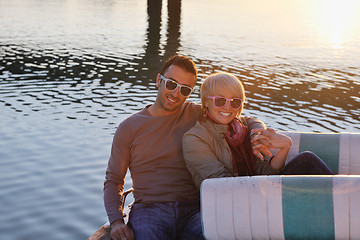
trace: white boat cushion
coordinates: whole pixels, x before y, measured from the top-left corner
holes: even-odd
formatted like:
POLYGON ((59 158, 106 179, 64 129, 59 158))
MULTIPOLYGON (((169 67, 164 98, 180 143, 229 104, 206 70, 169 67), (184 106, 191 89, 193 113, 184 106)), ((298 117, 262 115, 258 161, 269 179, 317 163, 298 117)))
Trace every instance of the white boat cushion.
POLYGON ((204 236, 208 239, 283 239, 287 238, 306 239, 357 239, 360 235, 360 175, 336 175, 334 176, 262 176, 227 178, 208 179, 203 182, 201 188, 201 212, 204 236))

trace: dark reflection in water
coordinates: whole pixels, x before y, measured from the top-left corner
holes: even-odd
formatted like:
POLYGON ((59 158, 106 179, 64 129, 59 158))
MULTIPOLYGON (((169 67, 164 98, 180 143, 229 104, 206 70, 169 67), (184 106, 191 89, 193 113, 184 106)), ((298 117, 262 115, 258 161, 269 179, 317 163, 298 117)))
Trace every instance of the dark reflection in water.
MULTIPOLYGON (((114 113, 131 113, 154 101, 156 91, 154 80, 161 62, 177 50, 173 49, 167 56, 158 54, 159 49, 153 48, 153 41, 149 40, 144 56, 135 56, 131 59, 121 58, 109 55, 94 56, 80 50, 71 50, 65 49, 54 52, 50 50, 32 49, 22 46, 14 46, 8 45, 2 46, 1 69, 1 97, 0 102, 18 112, 25 112, 24 106, 31 107, 31 111, 40 111, 48 106, 60 108, 54 112, 61 111, 61 106, 76 103, 85 105, 83 111, 89 111, 90 114, 99 118, 112 118, 114 113), (105 108, 115 108, 116 111, 94 111, 88 103, 95 104, 105 108), (124 108, 117 108, 119 104, 125 104, 124 108), (11 104, 14 99, 20 104, 11 104)), ((233 68, 229 65, 221 68, 218 63, 205 60, 197 60, 201 72, 205 75, 217 70, 229 71, 239 76, 244 82, 246 86, 248 99, 248 109, 280 116, 277 121, 282 122, 281 116, 288 117, 290 121, 308 126, 316 131, 320 127, 329 131, 347 131, 347 126, 340 126, 344 123, 351 125, 359 122, 359 74, 357 69, 349 68, 345 71, 337 69, 324 69, 313 66, 299 72, 290 66, 256 66, 246 69, 233 68)), ((283 123, 285 131, 287 126, 294 130, 290 123, 283 123)), ((73 112, 68 118, 77 118, 77 112, 73 112)), ((359 129, 359 125, 353 125, 354 129, 359 129)))
MULTIPOLYGON (((180 42, 180 25, 181 1, 169 0, 167 6, 168 17, 167 28, 167 40, 164 49, 160 49, 160 39, 162 0, 149 0, 147 9, 148 19, 148 26, 144 48, 145 52, 137 55, 128 54, 124 57, 106 53, 100 53, 95 55, 87 50, 74 48, 54 49, 36 49, 23 45, 6 44, 1 46, 1 90, 0 94, 4 97, 10 99, 17 98, 16 101, 32 107, 32 111, 38 111, 44 108, 43 104, 54 106, 89 102, 98 103, 103 107, 115 107, 121 101, 127 107, 114 110, 126 113, 131 113, 152 102, 156 90, 153 80, 160 69, 161 63, 169 57, 177 53, 180 42)), ((21 105, 15 105, 2 98, 1 102, 18 112, 23 112, 21 105)), ((100 113, 94 112, 90 114, 101 118, 108 118, 100 113)), ((68 118, 77 118, 76 112, 68 118)), ((92 107, 85 104, 86 109, 92 107)))
POLYGON ((110 77, 103 76, 101 82, 101 86, 108 82, 113 82, 115 76, 126 81, 134 82, 134 79, 138 84, 148 86, 150 82, 154 82, 153 80, 159 71, 163 61, 176 54, 180 45, 180 25, 181 5, 181 1, 177 0, 168 0, 167 3, 168 20, 167 25, 167 35, 166 33, 167 40, 164 49, 160 49, 161 44, 160 40, 161 36, 161 22, 162 0, 148 0, 147 7, 148 25, 144 49, 145 53, 143 54, 130 56, 130 59, 123 59, 126 63, 117 69, 117 73, 110 77))
MULTIPOLYGON (((163 62, 173 54, 179 53, 193 58, 199 69, 198 91, 203 77, 216 71, 229 71, 243 80, 247 93, 247 100, 245 114, 258 117, 273 129, 323 132, 360 131, 360 73, 356 53, 346 61, 340 60, 348 58, 321 44, 312 46, 315 53, 322 53, 324 47, 329 55, 307 55, 305 61, 302 52, 297 55, 295 50, 288 47, 289 53, 277 53, 277 32, 264 33, 262 39, 266 44, 261 44, 252 36, 237 37, 250 23, 242 25, 237 21, 223 23, 220 16, 215 23, 210 21, 210 8, 233 8, 234 2, 210 0, 204 2, 204 11, 184 12, 198 7, 197 2, 188 0, 150 0, 146 2, 138 0, 64 2, 57 0, 46 1, 28 0, 21 2, 0 0, 0 110, 0 190, 3 194, 0 198, 0 231, 5 239, 36 239, 51 235, 48 239, 84 239, 97 229, 106 219, 102 201, 102 186, 112 135, 121 120, 154 101, 156 96, 155 78, 163 62), (222 30, 229 27, 235 30, 231 33, 222 30), (214 26, 212 32, 208 32, 208 25, 214 26), (235 33, 235 38, 226 36, 235 33), (239 51, 232 55, 232 49, 239 51)), ((189 99, 199 103, 199 94, 196 90, 189 99)), ((351 52, 359 52, 358 46, 351 45, 351 52)), ((292 38, 283 40, 290 45, 292 38)), ((128 178, 126 188, 132 186, 128 178)))

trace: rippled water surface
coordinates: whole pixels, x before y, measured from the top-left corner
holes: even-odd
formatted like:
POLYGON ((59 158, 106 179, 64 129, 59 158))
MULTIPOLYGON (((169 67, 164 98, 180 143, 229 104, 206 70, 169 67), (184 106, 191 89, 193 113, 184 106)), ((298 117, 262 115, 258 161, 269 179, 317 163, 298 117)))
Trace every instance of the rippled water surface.
MULTIPOLYGON (((311 0, 247 0, 151 1, 150 5, 144 0, 81 0, 75 1, 47 0, 0 0, 0 192, 0 239, 85 239, 107 220, 102 200, 102 186, 113 134, 118 124, 126 117, 154 101, 156 96, 155 77, 163 61, 175 53, 190 56, 196 63, 200 72, 197 89, 205 76, 219 70, 232 72, 243 80, 247 93, 246 114, 257 117, 274 129, 323 132, 360 132, 360 2, 351 0, 335 1, 311 0)), ((197 90, 189 99, 200 103, 197 90)), ((132 186, 129 178, 125 188, 132 186)))

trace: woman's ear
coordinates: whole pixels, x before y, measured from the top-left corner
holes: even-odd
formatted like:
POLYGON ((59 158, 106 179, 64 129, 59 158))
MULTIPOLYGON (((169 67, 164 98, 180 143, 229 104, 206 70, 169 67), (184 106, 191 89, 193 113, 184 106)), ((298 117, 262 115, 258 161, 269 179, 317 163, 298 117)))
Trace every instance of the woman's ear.
POLYGON ((207 98, 204 103, 205 108, 209 108, 209 100, 207 98))

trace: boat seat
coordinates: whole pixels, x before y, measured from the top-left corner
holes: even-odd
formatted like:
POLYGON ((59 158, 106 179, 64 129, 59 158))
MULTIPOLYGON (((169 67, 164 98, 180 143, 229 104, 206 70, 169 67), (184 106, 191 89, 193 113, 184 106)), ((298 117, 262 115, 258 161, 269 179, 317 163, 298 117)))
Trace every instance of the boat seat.
POLYGON ((292 144, 287 158, 287 162, 299 153, 305 151, 311 151, 318 155, 335 174, 360 174, 360 133, 316 133, 294 132, 289 131, 287 132, 280 132, 287 135, 292 138, 292 144))
POLYGON ((275 175, 271 176, 261 176, 205 179, 201 186, 201 212, 203 232, 206 239, 316 239, 359 239, 360 233, 360 175, 332 175, 322 176, 318 175, 304 176, 275 175))

